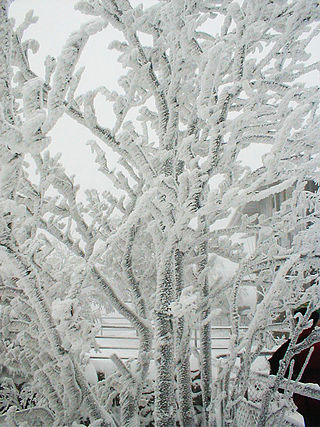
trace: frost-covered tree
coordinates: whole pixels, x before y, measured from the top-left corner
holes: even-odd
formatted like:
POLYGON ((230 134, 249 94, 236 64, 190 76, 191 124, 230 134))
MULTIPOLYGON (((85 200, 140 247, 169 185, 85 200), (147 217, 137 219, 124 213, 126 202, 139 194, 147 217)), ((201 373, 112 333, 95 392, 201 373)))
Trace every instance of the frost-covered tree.
MULTIPOLYGON (((76 9, 94 17, 68 38, 59 58, 46 57, 44 76, 37 76, 29 66, 28 49, 37 50, 36 42, 22 39, 25 28, 36 20, 31 12, 17 28, 7 17, 8 2, 1 1, 0 55, 1 107, 1 317, 2 327, 1 348, 7 375, 23 375, 28 392, 36 394, 29 409, 13 405, 5 417, 18 420, 42 419, 43 425, 88 422, 112 425, 117 422, 105 404, 107 388, 89 386, 83 374, 88 349, 93 345, 96 307, 112 307, 129 320, 139 336, 138 362, 131 366, 114 355, 113 360, 119 375, 121 426, 140 426, 139 403, 152 356, 156 366, 154 425, 160 426, 226 425, 233 423, 237 405, 245 396, 250 367, 265 345, 274 318, 290 310, 304 301, 310 302, 310 310, 319 303, 318 284, 319 194, 307 191, 306 181, 319 182, 318 160, 319 148, 318 88, 305 86, 302 76, 319 70, 319 62, 311 63, 306 49, 319 30, 320 7, 316 0, 257 0, 231 1, 183 0, 161 1, 151 7, 133 7, 128 0, 89 0, 77 2, 76 9), (55 142, 47 135, 65 113, 93 133, 90 145, 99 171, 108 178, 117 192, 88 190, 86 202, 78 202, 78 188, 55 156, 45 149, 55 142), (123 70, 118 93, 107 85, 80 94, 78 88, 83 70, 76 65, 88 38, 110 25, 122 33, 122 40, 114 41, 109 47, 118 51, 123 70), (219 298, 227 293, 232 296, 230 357, 219 363, 218 376, 212 376, 211 333, 219 298), (229 226, 233 211, 293 187, 292 195, 271 218, 243 215, 237 225, 229 226), (240 336, 237 298, 241 289, 253 276, 261 297, 245 336, 240 336), (200 419, 195 416, 192 399, 190 363, 191 334, 196 326, 200 332, 199 361, 203 412, 200 419), (116 119, 112 130, 97 121, 95 98, 102 94, 112 104, 116 119), (242 150, 260 146, 268 147, 262 166, 254 172, 240 161, 242 150), (239 241, 251 235, 259 235, 256 250, 249 257, 239 241), (25 157, 32 158, 40 178, 37 182, 28 177, 25 157), (118 155, 118 166, 111 171, 107 152, 110 148, 118 155), (242 364, 236 381, 231 379, 239 352, 242 364), (226 280, 220 272, 232 265, 233 271, 226 280)), ((263 401, 260 424, 268 415, 269 393, 263 401)))

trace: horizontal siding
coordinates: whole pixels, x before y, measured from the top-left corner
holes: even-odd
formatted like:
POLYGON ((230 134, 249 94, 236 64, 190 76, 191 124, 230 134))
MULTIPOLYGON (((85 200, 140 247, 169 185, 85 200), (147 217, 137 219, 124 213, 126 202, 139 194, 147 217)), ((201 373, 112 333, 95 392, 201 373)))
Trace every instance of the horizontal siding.
MULTIPOLYGON (((113 313, 108 316, 104 316, 102 320, 102 324, 99 332, 96 336, 96 342, 99 349, 98 351, 94 350, 91 351, 90 356, 92 360, 100 360, 109 359, 113 354, 117 354, 120 358, 124 360, 137 358, 138 354, 139 340, 134 329, 128 320, 117 314, 113 313)), ((226 326, 214 326, 211 331, 212 337, 211 345, 213 356, 219 356, 228 352, 228 348, 230 336, 230 327, 226 326)), ((191 340, 191 346, 194 350, 199 348, 199 331, 195 331, 191 340)), ((248 328, 244 327, 240 329, 244 331, 248 328)))

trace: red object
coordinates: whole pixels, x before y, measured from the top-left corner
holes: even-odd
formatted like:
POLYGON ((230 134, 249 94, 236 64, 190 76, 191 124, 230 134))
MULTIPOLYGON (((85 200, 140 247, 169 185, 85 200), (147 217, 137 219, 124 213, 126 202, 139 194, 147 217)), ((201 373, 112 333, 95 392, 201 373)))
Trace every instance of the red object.
MULTIPOLYGON (((298 409, 298 412, 302 414, 305 419, 310 419, 314 420, 318 419, 318 423, 313 425, 320 425, 320 400, 313 399, 296 394, 294 394, 293 399, 298 409)), ((300 382, 307 383, 314 383, 320 385, 320 341, 312 346, 313 350, 312 354, 302 376, 300 382)), ((300 372, 307 357, 311 347, 294 356, 295 363, 294 370, 296 372, 300 372)), ((313 328, 309 328, 301 333, 299 337, 299 342, 306 338, 311 332, 313 328)))
MULTIPOLYGON (((320 426, 320 401, 318 400, 296 394, 294 394, 293 397, 294 402, 297 407, 299 413, 304 417, 306 426, 320 426)), ((313 347, 313 351, 302 376, 299 382, 306 383, 312 383, 320 385, 320 341, 312 346, 313 347)), ((271 368, 271 374, 277 375, 279 364, 286 352, 290 341, 287 341, 277 350, 269 360, 271 368)), ((309 353, 311 346, 300 353, 296 354, 293 358, 295 362, 292 379, 294 380, 301 370, 309 353)), ((299 337, 298 342, 302 342, 312 331, 314 327, 304 330, 299 337)), ((287 377, 288 372, 286 372, 287 377)))

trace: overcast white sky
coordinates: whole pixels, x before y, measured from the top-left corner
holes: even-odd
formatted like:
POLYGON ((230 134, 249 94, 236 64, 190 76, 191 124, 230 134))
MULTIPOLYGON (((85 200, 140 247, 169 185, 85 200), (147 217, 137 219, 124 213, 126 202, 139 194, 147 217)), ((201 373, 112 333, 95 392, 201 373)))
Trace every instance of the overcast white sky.
MULTIPOLYGON (((25 15, 31 8, 39 19, 37 23, 32 25, 25 33, 25 38, 35 38, 40 44, 40 49, 34 56, 31 52, 29 56, 32 70, 44 78, 44 61, 47 55, 58 56, 68 36, 86 22, 93 18, 74 10, 77 0, 16 0, 11 4, 10 13, 16 20, 17 25, 23 21, 25 15)), ((102 174, 98 172, 89 148, 85 143, 90 139, 94 139, 91 133, 68 117, 64 116, 58 122, 51 134, 53 141, 49 148, 52 153, 62 152, 62 161, 66 168, 68 173, 76 175, 76 182, 81 184, 81 188, 96 188, 103 189, 108 183, 102 174)), ((78 67, 85 65, 86 69, 79 87, 81 92, 103 85, 113 88, 117 87, 117 81, 121 69, 117 61, 116 51, 108 51, 107 47, 111 40, 120 36, 117 32, 110 29, 96 35, 90 39, 79 62, 78 67)), ((111 106, 104 103, 105 114, 103 123, 107 126, 112 126, 113 116, 111 106)))
MULTIPOLYGON (((88 21, 92 18, 74 10, 74 6, 78 0, 16 0, 11 4, 10 15, 16 19, 17 24, 22 22, 26 13, 32 8, 40 20, 31 26, 24 35, 28 38, 35 38, 40 44, 40 50, 34 55, 30 53, 30 62, 33 70, 40 76, 44 77, 44 61, 47 55, 58 56, 69 34, 78 29, 81 24, 88 21)), ((92 134, 67 117, 62 117, 52 133, 53 141, 50 147, 51 153, 62 152, 62 160, 68 172, 76 175, 76 182, 80 183, 83 188, 97 188, 102 190, 105 186, 109 186, 107 180, 98 172, 89 148, 86 143, 89 139, 93 139, 92 134)), ((117 81, 121 73, 121 66, 117 62, 117 52, 107 48, 112 40, 121 38, 121 34, 110 26, 104 31, 90 38, 77 67, 85 65, 86 69, 78 90, 82 92, 103 85, 110 89, 118 88, 117 81)), ((113 127, 114 117, 111 105, 106 103, 102 96, 98 101, 97 109, 101 124, 108 127, 113 127)), ((259 166, 256 153, 251 148, 242 153, 243 160, 251 166, 259 166)), ((314 57, 320 58, 319 40, 314 42, 311 47, 314 57)), ((133 0, 132 5, 143 3, 145 7, 155 4, 157 0, 133 0)), ((319 85, 319 74, 313 73, 310 78, 309 82, 314 84, 316 78, 319 85)))

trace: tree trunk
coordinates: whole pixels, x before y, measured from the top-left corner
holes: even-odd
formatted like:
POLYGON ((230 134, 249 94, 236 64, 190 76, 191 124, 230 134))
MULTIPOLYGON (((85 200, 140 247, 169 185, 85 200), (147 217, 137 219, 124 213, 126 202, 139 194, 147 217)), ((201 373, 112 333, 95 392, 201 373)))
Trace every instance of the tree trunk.
MULTIPOLYGON (((181 427, 190 427, 194 426, 194 414, 192 396, 192 390, 191 385, 192 383, 190 367, 190 328, 186 324, 184 317, 180 317, 175 323, 175 342, 176 362, 179 409, 181 427)), ((177 249, 175 252, 175 273, 176 299, 179 300, 183 286, 183 267, 182 265, 183 253, 177 249)))
POLYGON ((207 426, 209 417, 209 408, 211 396, 212 369, 211 334, 211 323, 206 320, 210 311, 207 309, 202 312, 202 321, 208 322, 202 326, 200 330, 200 354, 201 376, 202 401, 203 405, 204 417, 203 426, 207 426))
POLYGON ((155 359, 157 372, 156 379, 155 406, 155 427, 174 427, 176 415, 175 389, 174 370, 174 335, 172 317, 170 311, 170 305, 173 300, 174 292, 172 268, 172 250, 164 264, 163 271, 160 270, 157 289, 155 321, 156 330, 155 351, 155 359))
MULTIPOLYGON (((211 323, 208 319, 210 314, 210 308, 208 300, 209 294, 209 288, 207 276, 206 272, 204 276, 200 279, 201 287, 201 308, 200 347, 200 359, 201 381, 203 412, 203 416, 202 427, 208 426, 209 418, 209 408, 211 396, 212 369, 211 334, 211 323)), ((203 257, 198 266, 198 274, 201 275, 206 267, 208 259, 208 254, 207 241, 204 241, 200 246, 199 255, 203 257)), ((206 219, 203 215, 200 219, 200 225, 201 231, 204 235, 208 230, 206 219)))

